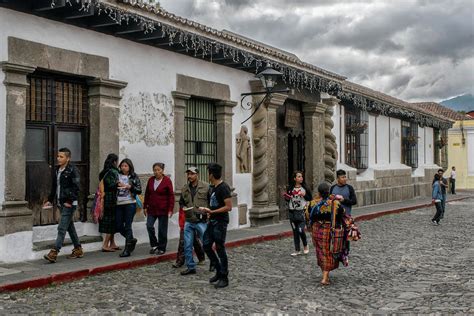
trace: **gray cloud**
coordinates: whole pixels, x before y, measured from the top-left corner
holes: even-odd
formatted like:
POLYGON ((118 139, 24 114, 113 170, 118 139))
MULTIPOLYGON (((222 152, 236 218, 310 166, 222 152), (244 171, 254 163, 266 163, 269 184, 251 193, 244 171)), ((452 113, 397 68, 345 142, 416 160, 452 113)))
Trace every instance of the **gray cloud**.
POLYGON ((369 87, 409 101, 439 100, 465 93, 474 93, 474 0, 401 0, 397 1, 353 0, 254 0, 161 0, 161 4, 166 10, 218 29, 226 29, 293 53, 305 61, 346 76, 351 80, 369 87))

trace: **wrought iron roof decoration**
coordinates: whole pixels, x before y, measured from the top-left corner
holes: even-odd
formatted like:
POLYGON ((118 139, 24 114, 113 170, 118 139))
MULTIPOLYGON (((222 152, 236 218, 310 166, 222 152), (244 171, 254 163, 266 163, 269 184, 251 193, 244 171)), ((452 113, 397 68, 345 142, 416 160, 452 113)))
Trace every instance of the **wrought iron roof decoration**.
MULTIPOLYGON (((130 11, 113 5, 108 1, 98 0, 65 0, 70 6, 74 3, 81 4, 79 11, 88 10, 94 6, 98 15, 105 14, 119 25, 133 21, 143 26, 144 33, 161 32, 161 37, 168 37, 170 46, 178 44, 188 51, 193 49, 195 57, 208 57, 212 59, 213 54, 222 53, 225 58, 230 58, 236 63, 241 63, 248 68, 255 62, 255 73, 259 72, 267 63, 271 63, 275 69, 283 74, 282 79, 285 84, 300 90, 304 90, 325 92, 360 109, 409 120, 414 121, 423 126, 429 126, 442 129, 449 129, 453 123, 447 119, 438 118, 412 110, 408 106, 380 101, 370 97, 349 91, 340 83, 347 78, 330 72, 307 63, 302 62, 286 55, 261 47, 257 47, 262 54, 268 54, 301 67, 313 70, 326 76, 319 76, 311 72, 296 68, 276 60, 262 57, 258 55, 222 42, 152 19, 139 13, 130 11), (336 78, 334 80, 326 77, 336 78)), ((251 42, 246 41, 208 27, 183 18, 178 18, 174 15, 163 10, 156 1, 134 0, 115 0, 116 2, 143 9, 152 14, 174 18, 184 25, 197 28, 201 31, 228 40, 232 40, 237 44, 254 48, 251 42)), ((53 8, 58 0, 51 0, 51 5, 53 8)))

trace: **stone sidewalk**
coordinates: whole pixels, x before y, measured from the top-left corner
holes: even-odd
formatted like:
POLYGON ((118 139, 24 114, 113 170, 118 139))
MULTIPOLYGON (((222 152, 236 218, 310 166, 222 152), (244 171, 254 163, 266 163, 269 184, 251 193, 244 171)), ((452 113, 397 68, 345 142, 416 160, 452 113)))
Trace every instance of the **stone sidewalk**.
MULTIPOLYGON (((99 251, 86 253, 83 259, 68 260, 64 255, 59 257, 57 263, 51 265, 44 260, 38 260, 12 264, 0 264, 0 292, 19 290, 44 286, 51 284, 65 282, 110 271, 128 269, 175 259, 178 239, 170 239, 168 243, 168 252, 162 256, 148 255, 149 248, 148 244, 138 245, 132 257, 122 258, 118 256, 119 252, 105 253, 99 251)), ((237 230, 228 231, 226 246, 235 247, 292 236, 289 223, 284 221, 279 224, 261 227, 253 227, 237 230)), ((408 211, 429 206, 432 201, 428 198, 418 198, 413 200, 356 208, 352 211, 356 221, 368 220, 385 215, 408 211)), ((448 195, 448 201, 462 200, 473 196, 471 192, 466 192, 454 196, 448 195)))

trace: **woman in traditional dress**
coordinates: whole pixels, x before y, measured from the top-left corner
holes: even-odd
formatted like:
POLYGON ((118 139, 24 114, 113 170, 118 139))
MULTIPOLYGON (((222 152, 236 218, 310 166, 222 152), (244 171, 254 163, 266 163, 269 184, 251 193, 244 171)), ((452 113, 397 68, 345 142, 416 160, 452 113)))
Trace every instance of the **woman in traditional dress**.
POLYGON ((358 240, 360 236, 350 217, 345 215, 344 209, 338 200, 338 196, 329 195, 330 185, 324 181, 318 187, 319 196, 315 199, 311 201, 308 208, 309 212, 308 216, 312 230, 312 236, 314 245, 316 249, 316 254, 318 265, 322 271, 322 277, 321 284, 326 285, 330 284, 329 276, 329 272, 339 267, 339 262, 345 259, 344 245, 349 235, 351 240, 358 240), (338 236, 339 247, 331 249, 331 234, 332 226, 336 228, 343 228, 343 234, 338 236), (335 218, 335 225, 331 224, 335 218), (335 216, 332 215, 335 211, 335 216))

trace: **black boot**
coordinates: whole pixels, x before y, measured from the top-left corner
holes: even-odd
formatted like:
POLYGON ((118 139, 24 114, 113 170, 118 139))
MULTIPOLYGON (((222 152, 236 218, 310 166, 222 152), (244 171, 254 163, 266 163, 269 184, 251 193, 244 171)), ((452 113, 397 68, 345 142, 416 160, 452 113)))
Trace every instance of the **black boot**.
POLYGON ((131 249, 131 240, 127 240, 123 251, 119 256, 122 257, 129 257, 131 254, 130 247, 131 249))
POLYGON ((211 283, 214 283, 218 281, 219 281, 220 277, 220 275, 217 271, 215 275, 215 276, 209 279, 210 284, 211 283))
POLYGON ((131 254, 134 250, 137 243, 137 239, 136 238, 132 238, 130 242, 130 247, 129 251, 131 254))
POLYGON ((214 288, 222 288, 227 287, 229 283, 228 276, 226 275, 221 275, 220 279, 218 281, 214 286, 216 287, 214 288))

